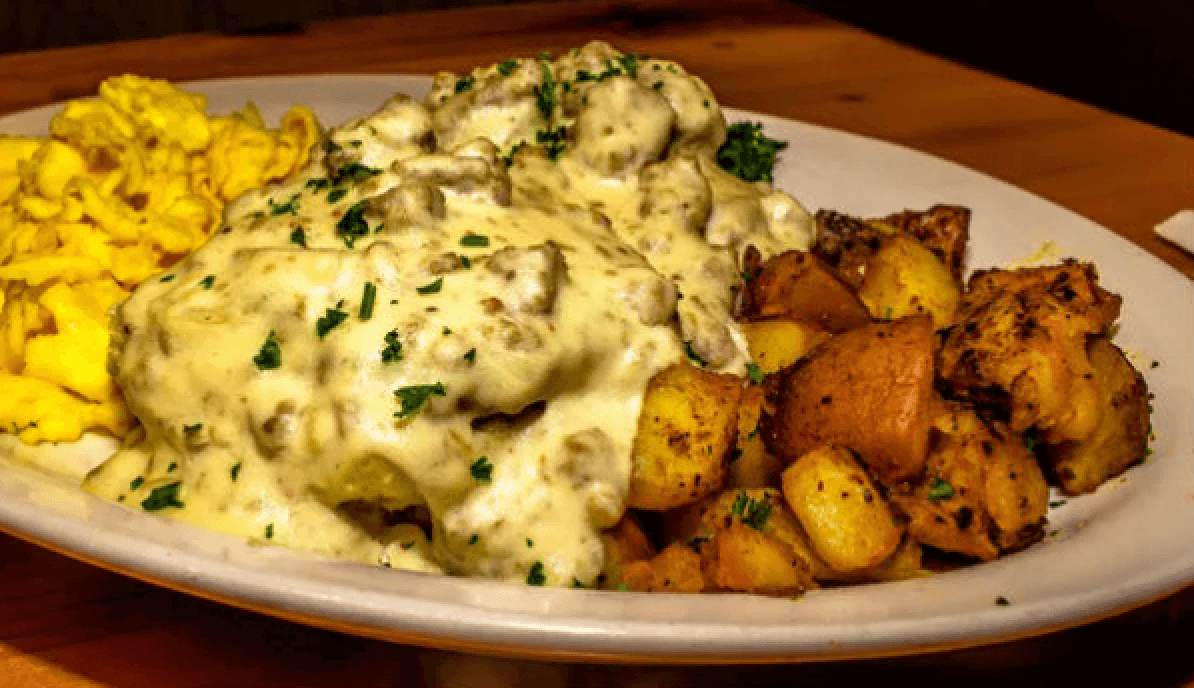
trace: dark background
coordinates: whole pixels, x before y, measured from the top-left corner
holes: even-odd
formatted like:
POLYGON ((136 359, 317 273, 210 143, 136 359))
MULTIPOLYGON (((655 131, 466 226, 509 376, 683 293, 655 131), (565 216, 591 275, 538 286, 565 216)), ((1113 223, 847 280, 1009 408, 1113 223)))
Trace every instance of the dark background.
MULTIPOLYGON (((1035 0, 907 0, 899 3, 870 0, 808 0, 799 3, 835 18, 941 56, 1188 135, 1194 135, 1194 3, 1189 0, 1035 0)), ((299 31, 304 21, 479 4, 501 4, 498 0, 208 0, 0 0, 0 52, 12 52, 196 31, 249 32, 299 31)))

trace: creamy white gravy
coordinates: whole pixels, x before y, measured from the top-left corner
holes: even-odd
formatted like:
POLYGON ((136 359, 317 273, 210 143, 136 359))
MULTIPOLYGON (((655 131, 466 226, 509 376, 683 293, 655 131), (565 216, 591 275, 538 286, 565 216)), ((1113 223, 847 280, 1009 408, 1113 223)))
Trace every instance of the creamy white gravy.
POLYGON ((633 437, 646 383, 658 370, 685 357, 686 346, 716 369, 741 372, 746 359, 730 308, 742 252, 751 244, 764 255, 807 246, 813 232, 809 215, 789 195, 724 174, 712 157, 725 137, 725 118, 707 85, 672 62, 631 58, 597 42, 559 58, 512 60, 464 75, 439 74, 425 104, 397 95, 374 114, 338 127, 301 178, 246 196, 227 208, 225 228, 165 278, 146 283, 122 306, 114 321, 110 366, 144 432, 88 477, 89 489, 132 506, 268 542, 394 567, 564 585, 593 583, 604 560, 599 533, 623 514, 633 437))

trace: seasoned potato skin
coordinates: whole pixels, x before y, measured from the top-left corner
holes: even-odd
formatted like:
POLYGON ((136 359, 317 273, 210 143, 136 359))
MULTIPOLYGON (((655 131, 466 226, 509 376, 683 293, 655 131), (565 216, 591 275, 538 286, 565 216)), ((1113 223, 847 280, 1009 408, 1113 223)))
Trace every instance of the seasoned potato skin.
POLYGON ((834 270, 811 254, 803 251, 789 251, 773 257, 764 263, 760 272, 746 283, 740 306, 740 316, 746 320, 780 319, 810 323, 830 332, 841 332, 859 327, 870 322, 869 313, 848 284, 843 281, 834 270))
POLYGON ((994 559, 1003 551, 1019 548, 1039 538, 1047 506, 1048 488, 1038 464, 1025 448, 1021 438, 998 424, 990 426, 964 405, 952 402, 938 404, 933 420, 933 441, 924 478, 914 485, 902 486, 889 495, 892 504, 907 517, 909 536, 923 544, 985 560, 994 559), (934 497, 934 487, 940 480, 951 489, 934 497))
POLYGON ((992 407, 1009 418, 1009 426, 1018 433, 1034 427, 1046 443, 1083 440, 1093 433, 1099 420, 1099 393, 1094 370, 1086 351, 1087 340, 1106 331, 1118 316, 1121 298, 1100 288, 1094 265, 1070 261, 1058 266, 977 272, 971 279, 956 320, 945 341, 940 358, 940 377, 955 397, 992 407))
POLYGON ((971 213, 967 207, 949 205, 934 205, 926 211, 914 211, 908 210, 879 219, 864 220, 829 210, 821 210, 816 215, 817 235, 812 251, 828 264, 836 268, 844 280, 856 288, 860 287, 867 271, 867 263, 879 250, 884 239, 896 235, 909 236, 929 250, 947 269, 957 285, 961 286, 971 213))
POLYGON ((775 411, 764 415, 764 440, 771 452, 789 464, 808 452, 826 445, 840 445, 854 450, 885 484, 891 485, 915 477, 923 471, 927 451, 933 381, 933 328, 928 317, 918 316, 891 323, 874 324, 832 337, 793 367, 780 374, 770 388, 775 411))
POLYGON ((1099 398, 1100 418, 1096 431, 1085 439, 1048 446, 1046 452, 1054 473, 1066 493, 1074 495, 1092 491, 1101 483, 1119 474, 1145 457, 1148 442, 1149 416, 1148 390, 1142 375, 1131 366, 1120 349, 1105 338, 1092 339, 1088 347, 1089 358, 1094 369, 1099 398))
POLYGON ((736 376, 709 372, 685 363, 679 363, 665 369, 653 377, 648 384, 632 450, 632 462, 627 503, 628 507, 649 510, 666 510, 696 501, 719 490, 725 481, 728 456, 737 436, 737 418, 744 380, 736 376))
POLYGON ((630 590, 646 592, 699 593, 707 587, 702 571, 700 557, 694 549, 679 542, 673 542, 648 561, 642 560, 627 564, 623 569, 623 582, 630 590))
POLYGON ((907 210, 887 216, 880 221, 872 221, 873 224, 884 224, 910 234, 924 245, 946 265, 955 280, 960 284, 965 264, 965 253, 968 242, 971 211, 964 206, 937 204, 922 212, 907 210))
POLYGON ((903 532, 897 524, 883 495, 848 450, 838 447, 827 446, 810 451, 787 467, 782 475, 783 495, 807 535, 816 554, 836 573, 851 574, 875 567, 890 557, 900 544, 903 532))
POLYGON ((779 595, 798 593, 816 586, 814 572, 829 573, 826 565, 817 559, 793 514, 787 509, 779 490, 763 489, 742 489, 726 491, 703 502, 700 507, 698 528, 691 541, 698 548, 705 580, 716 589, 779 595), (736 505, 765 509, 767 515, 759 529, 757 519, 752 526, 742 515, 751 508, 734 509, 736 505))

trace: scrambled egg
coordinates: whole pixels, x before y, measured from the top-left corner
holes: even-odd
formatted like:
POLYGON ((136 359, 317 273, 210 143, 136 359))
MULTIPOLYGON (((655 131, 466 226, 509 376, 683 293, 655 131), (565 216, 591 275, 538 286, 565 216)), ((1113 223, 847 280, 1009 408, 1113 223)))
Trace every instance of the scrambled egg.
POLYGON ((0 390, 0 430, 18 434, 24 443, 77 440, 86 429, 102 429, 121 437, 134 423, 106 369, 109 311, 144 281, 164 271, 203 243, 220 221, 224 205, 247 191, 285 178, 305 166, 311 146, 321 133, 311 110, 295 105, 284 115, 278 130, 268 130, 251 102, 240 112, 218 117, 206 116, 206 97, 182 91, 166 81, 126 75, 102 82, 97 99, 70 101, 50 124, 50 138, 0 137, 0 390))

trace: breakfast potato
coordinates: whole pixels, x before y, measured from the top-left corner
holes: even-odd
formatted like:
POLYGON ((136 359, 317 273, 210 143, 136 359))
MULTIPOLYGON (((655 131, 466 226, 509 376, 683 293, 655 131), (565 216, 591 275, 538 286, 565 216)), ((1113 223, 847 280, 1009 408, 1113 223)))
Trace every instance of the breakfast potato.
POLYGON ((783 464, 775 457, 767 452, 761 436, 759 425, 764 401, 764 392, 762 387, 752 385, 744 389, 738 415, 738 427, 736 445, 730 456, 729 473, 726 485, 732 488, 757 488, 778 486, 783 464))
POLYGON ((801 251, 788 251, 772 258, 764 263, 760 272, 747 282, 743 296, 740 316, 749 321, 777 318, 811 323, 830 332, 841 332, 859 327, 870 322, 868 311, 852 290, 833 269, 809 253, 801 251))
POLYGON ((874 567, 886 560, 895 552, 901 541, 902 529, 896 524, 891 511, 882 495, 848 450, 838 447, 826 446, 807 453, 786 468, 782 477, 784 498, 807 534, 815 552, 834 572, 850 574, 874 567))
POLYGON ((637 518, 633 514, 628 512, 613 526, 603 531, 601 538, 605 552, 605 559, 601 575, 602 587, 613 588, 625 581, 625 568, 633 563, 649 560, 655 556, 656 552, 643 530, 637 518))
POLYGON ((859 297, 875 318, 897 319, 906 315, 926 314, 930 316, 936 329, 944 328, 952 322, 961 297, 961 290, 944 263, 927 248, 910 236, 902 233, 885 237, 878 252, 867 262, 865 275, 858 291, 859 297))
POLYGON ((1147 451, 1149 420, 1148 391, 1143 378, 1126 359, 1121 350, 1105 338, 1094 338, 1087 347, 1099 394, 1100 422, 1092 435, 1083 440, 1060 443, 1046 447, 1046 455, 1063 490, 1069 494, 1079 494, 1092 491, 1101 483, 1120 473, 1133 464, 1143 460, 1147 451))
POLYGON ((913 539, 936 548, 987 560, 995 559, 1000 552, 1019 548, 1039 538, 1047 506, 1048 490, 1039 466, 1025 448, 1020 437, 1000 424, 988 425, 973 410, 955 402, 937 403, 933 421, 935 441, 929 455, 924 478, 918 484, 893 491, 889 496, 892 503, 908 520, 908 532, 913 539))
POLYGON ((665 510, 698 500, 719 490, 724 483, 729 455, 737 435, 738 408, 742 393, 742 379, 736 376, 709 372, 681 362, 656 374, 648 384, 632 450, 632 463, 627 502, 629 507, 650 510, 665 510))
POLYGON ((940 357, 940 375, 945 387, 957 398, 993 408, 1017 433, 1035 429, 1047 444, 1086 440, 1094 432, 1100 421, 1100 392, 1094 368, 1087 353, 1087 340, 1105 332, 1118 316, 1121 298, 1101 288, 1093 264, 1068 261, 1058 266, 983 271, 973 274, 957 315, 957 325, 948 332, 940 357))
POLYGON ((698 550, 706 582, 712 587, 725 590, 769 594, 792 594, 815 587, 814 575, 828 573, 828 567, 817 558, 794 516, 785 505, 779 490, 763 489, 739 489, 726 491, 701 503, 697 531, 689 540, 698 550))
POLYGON ((764 415, 764 440, 770 450, 788 464, 812 450, 831 444, 852 448, 885 484, 892 485, 919 475, 924 466, 928 442, 934 366, 933 355, 934 334, 930 320, 922 315, 890 323, 874 324, 834 336, 793 367, 780 375, 774 386, 775 413, 764 415))
POLYGON ((955 282, 960 284, 964 270, 966 246, 968 242, 971 211, 964 206, 937 204, 924 211, 904 211, 890 215, 880 220, 868 221, 875 226, 888 226, 912 235, 935 255, 949 270, 955 282))
POLYGON ((703 576, 700 557, 694 549, 680 542, 674 542, 648 561, 635 561, 623 566, 622 583, 631 590, 649 592, 698 593, 707 587, 703 576))
POLYGON ((830 337, 826 331, 814 323, 780 319, 772 319, 741 323, 740 327, 747 340, 748 350, 753 360, 764 374, 773 373, 794 363, 821 342, 830 337))

